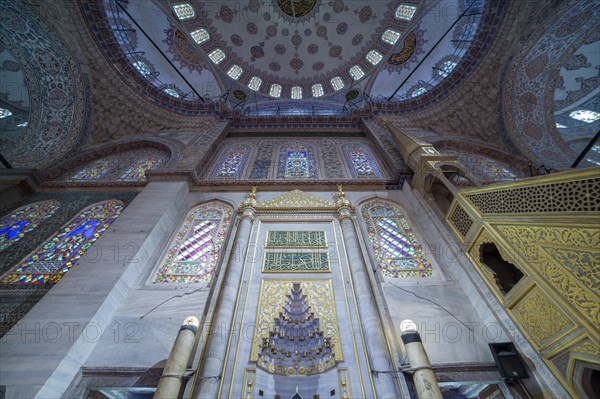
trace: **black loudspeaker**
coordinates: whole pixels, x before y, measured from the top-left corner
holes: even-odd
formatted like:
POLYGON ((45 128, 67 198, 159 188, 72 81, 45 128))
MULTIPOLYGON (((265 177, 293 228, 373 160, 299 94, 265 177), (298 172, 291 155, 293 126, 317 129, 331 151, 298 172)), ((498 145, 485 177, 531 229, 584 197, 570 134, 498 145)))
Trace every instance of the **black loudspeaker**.
POLYGON ((489 343, 490 348, 501 376, 506 379, 512 380, 529 378, 527 368, 512 342, 506 342, 504 343, 489 343))

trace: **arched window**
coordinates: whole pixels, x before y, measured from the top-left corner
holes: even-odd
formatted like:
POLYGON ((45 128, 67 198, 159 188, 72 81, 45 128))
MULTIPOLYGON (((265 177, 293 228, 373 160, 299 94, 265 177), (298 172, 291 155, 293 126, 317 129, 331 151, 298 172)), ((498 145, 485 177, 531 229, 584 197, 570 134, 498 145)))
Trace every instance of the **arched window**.
POLYGON ((53 284, 59 281, 62 277, 78 260, 86 251, 101 235, 120 214, 124 207, 122 202, 117 200, 109 200, 94 204, 83 211, 73 219, 57 234, 36 250, 33 255, 28 256, 18 267, 2 279, 2 283, 41 284, 48 283, 53 284))
POLYGON ((250 153, 250 147, 243 145, 238 145, 225 149, 222 153, 211 174, 211 178, 216 179, 228 178, 229 179, 239 179, 241 176, 250 153))
POLYGON ((314 148, 311 146, 306 146, 298 142, 294 142, 281 148, 278 159, 277 178, 317 178, 318 176, 317 166, 314 148))
POLYGON ((480 173, 477 174, 483 175, 484 179, 489 180, 511 180, 517 178, 512 172, 495 160, 483 157, 478 157, 476 160, 475 165, 477 169, 480 173))
POLYGON ((516 179, 517 176, 510 170, 508 166, 492 158, 472 152, 466 151, 460 151, 455 149, 445 148, 441 150, 444 154, 452 155, 456 155, 461 164, 469 170, 474 176, 483 181, 512 180, 516 179))
POLYGON ((34 229, 51 216, 60 208, 60 202, 53 200, 47 200, 27 205, 12 212, 0 221, 0 251, 5 249, 34 229))
POLYGON ((393 205, 377 200, 373 200, 362 206, 362 216, 365 221, 371 246, 376 258, 378 266, 384 277, 391 278, 424 277, 433 275, 432 266, 426 258, 420 245, 417 241, 413 233, 401 211, 393 205))
POLYGON ((80 169, 70 177, 70 181, 87 180, 99 180, 110 171, 118 165, 118 160, 113 158, 111 159, 104 158, 95 161, 85 166, 80 169))
POLYGON ((359 144, 346 144, 342 146, 342 150, 351 175, 356 178, 383 178, 382 174, 369 149, 359 144))
POLYGON ((162 164, 164 160, 160 157, 155 156, 144 159, 140 159, 135 162, 122 174, 118 180, 125 181, 142 181, 146 179, 145 172, 149 170, 157 170, 162 164))
POLYGON ((165 258, 155 278, 153 283, 210 283, 219 260, 222 247, 231 220, 232 212, 231 208, 217 202, 213 202, 196 207, 190 211, 169 247, 165 258))

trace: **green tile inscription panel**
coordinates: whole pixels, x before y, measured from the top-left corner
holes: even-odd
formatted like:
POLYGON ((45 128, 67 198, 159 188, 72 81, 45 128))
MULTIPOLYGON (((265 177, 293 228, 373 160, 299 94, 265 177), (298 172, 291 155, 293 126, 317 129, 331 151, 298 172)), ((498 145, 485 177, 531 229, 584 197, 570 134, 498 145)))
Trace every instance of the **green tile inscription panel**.
POLYGON ((264 263, 263 272, 330 272, 328 253, 277 253, 266 253, 264 263))
POLYGON ((324 231, 269 231, 267 234, 267 241, 266 246, 273 248, 326 248, 326 239, 324 231))

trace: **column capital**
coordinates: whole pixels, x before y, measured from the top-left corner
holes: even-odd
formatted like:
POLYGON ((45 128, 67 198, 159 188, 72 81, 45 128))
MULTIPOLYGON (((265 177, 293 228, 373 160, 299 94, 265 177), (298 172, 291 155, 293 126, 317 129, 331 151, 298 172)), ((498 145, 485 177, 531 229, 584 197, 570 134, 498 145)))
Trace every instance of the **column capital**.
POLYGON ((338 218, 340 222, 344 220, 345 219, 350 219, 351 221, 353 214, 353 209, 348 206, 340 206, 342 207, 338 207, 338 218))

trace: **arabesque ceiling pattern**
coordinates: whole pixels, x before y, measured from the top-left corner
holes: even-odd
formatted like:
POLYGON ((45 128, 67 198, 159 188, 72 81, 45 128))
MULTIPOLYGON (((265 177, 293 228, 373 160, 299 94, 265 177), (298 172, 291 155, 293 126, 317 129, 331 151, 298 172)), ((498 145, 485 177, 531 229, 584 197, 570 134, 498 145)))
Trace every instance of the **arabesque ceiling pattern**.
MULTIPOLYGON (((547 166, 565 165, 586 142, 596 123, 585 124, 569 120, 569 133, 556 128, 574 107, 597 107, 597 64, 592 56, 598 43, 593 27, 570 27, 572 33, 552 39, 563 42, 558 70, 529 85, 536 88, 535 111, 522 110, 532 105, 508 89, 520 86, 508 62, 525 67, 523 59, 536 52, 535 43, 547 43, 546 33, 564 23, 561 17, 591 7, 592 1, 565 2, 543 8, 529 3, 479 2, 484 11, 478 29, 459 21, 450 33, 450 44, 464 33, 479 29, 463 58, 448 75, 421 95, 403 102, 365 102, 362 97, 354 97, 358 108, 341 109, 351 92, 374 92, 376 80, 391 75, 389 84, 413 71, 429 51, 435 39, 435 2, 416 3, 393 1, 379 2, 317 1, 295 15, 275 1, 220 2, 213 4, 189 0, 199 18, 179 21, 169 0, 131 1, 124 8, 156 28, 146 32, 169 58, 159 61, 159 52, 124 13, 110 14, 107 5, 117 6, 115 0, 79 0, 79 10, 68 0, 62 0, 52 6, 33 0, 28 4, 3 2, 2 29, 6 30, 2 68, 25 79, 30 106, 27 126, 16 128, 18 118, 1 120, 3 154, 15 166, 37 166, 63 154, 75 155, 75 144, 87 142, 85 149, 106 143, 162 134, 184 144, 183 154, 177 166, 201 176, 203 165, 196 160, 217 144, 233 115, 236 129, 264 130, 276 122, 279 129, 286 129, 288 119, 278 117, 279 107, 297 112, 295 119, 289 119, 296 130, 306 126, 324 131, 352 129, 373 125, 368 119, 385 112, 399 126, 423 128, 458 142, 471 143, 514 154, 523 153, 536 163, 550 159, 560 161, 547 166), (312 68, 318 62, 325 64, 319 75, 341 73, 345 88, 336 92, 323 81, 323 97, 314 98, 309 76, 318 72, 312 68), (514 119, 521 125, 531 120, 542 130, 542 144, 530 139, 526 130, 515 130, 514 119), (380 31, 394 27, 403 33, 394 45, 383 46, 380 31), (394 14, 401 4, 416 5, 414 20, 402 22, 394 14), (195 43, 189 33, 204 26, 211 38, 202 44, 195 43), (357 63, 366 74, 357 80, 340 71, 357 63), (213 102, 214 97, 225 94, 234 99, 236 90, 244 95, 237 107, 230 101, 213 102), (283 82, 279 100, 263 90, 277 80, 283 82), (383 57, 377 65, 368 64, 369 42, 383 57), (249 78, 261 74, 264 86, 256 92, 248 88, 249 78), (133 62, 144 59, 152 76, 143 76, 133 62), (216 64, 210 54, 221 45, 226 59, 216 64), (228 75, 234 62, 245 70, 237 80, 228 75), (293 86, 302 86, 302 99, 290 99, 293 86), (555 117, 538 119, 549 106, 555 117), (320 119, 319 110, 331 112, 333 119, 320 119), (516 99, 499 105, 502 93, 516 99), (40 45, 50 56, 35 58, 40 45), (249 104, 265 113, 247 114, 249 104), (327 27, 327 37, 316 34, 320 26, 327 27), (189 86, 193 86, 207 101, 201 102, 189 86), (523 38, 536 33, 524 50, 523 38), (28 34, 17 37, 19 29, 12 29, 13 24, 28 34), (7 133, 6 122, 15 126, 7 133), (17 62, 20 72, 11 72, 17 62)), ((422 72, 422 82, 453 57, 451 47, 435 47, 422 72)), ((372 136, 387 154, 393 142, 377 127, 372 136)), ((468 3, 458 0, 456 11, 465 10, 468 3)), ((591 19, 581 18, 587 25, 598 18, 595 10, 591 19)))

